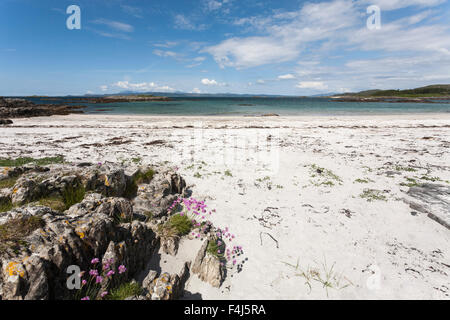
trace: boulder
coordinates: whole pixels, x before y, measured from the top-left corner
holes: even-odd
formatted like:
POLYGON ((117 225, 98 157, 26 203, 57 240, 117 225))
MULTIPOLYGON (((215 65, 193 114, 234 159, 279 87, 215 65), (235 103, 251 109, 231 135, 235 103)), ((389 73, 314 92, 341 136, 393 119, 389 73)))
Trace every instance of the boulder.
POLYGON ((450 185, 431 184, 427 183, 420 186, 411 187, 407 193, 412 199, 405 199, 412 209, 427 214, 432 219, 449 229, 450 229, 450 185))
POLYGON ((201 280, 210 284, 215 287, 220 287, 222 283, 225 278, 225 272, 224 267, 219 259, 207 252, 208 242, 206 239, 199 251, 192 266, 192 273, 197 275, 201 280))

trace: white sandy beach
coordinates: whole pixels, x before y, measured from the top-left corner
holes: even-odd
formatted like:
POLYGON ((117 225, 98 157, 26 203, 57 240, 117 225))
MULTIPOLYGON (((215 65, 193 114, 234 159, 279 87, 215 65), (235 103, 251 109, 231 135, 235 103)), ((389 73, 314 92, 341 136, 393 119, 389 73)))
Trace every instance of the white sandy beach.
POLYGON ((42 157, 62 154, 68 161, 87 162, 123 161, 153 164, 167 161, 180 172, 192 188, 194 197, 205 200, 209 207, 217 210, 211 221, 218 226, 227 227, 236 235, 235 244, 243 246, 245 261, 242 272, 231 272, 220 288, 216 289, 192 276, 185 288, 193 294, 200 293, 204 299, 450 299, 450 230, 421 213, 415 213, 404 201, 408 187, 400 184, 425 176, 446 184, 450 179, 450 114, 372 116, 258 117, 181 117, 86 115, 55 116, 43 118, 15 119, 13 125, 0 128, 0 153, 2 158, 22 156, 42 157), (360 197, 369 188, 379 197, 375 199, 360 197))

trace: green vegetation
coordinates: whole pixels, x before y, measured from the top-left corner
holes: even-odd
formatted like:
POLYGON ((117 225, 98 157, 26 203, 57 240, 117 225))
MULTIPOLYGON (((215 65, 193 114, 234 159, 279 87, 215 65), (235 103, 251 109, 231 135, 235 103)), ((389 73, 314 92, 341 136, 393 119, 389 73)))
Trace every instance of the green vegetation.
POLYGON ((11 177, 1 180, 0 181, 0 189, 5 188, 10 188, 14 186, 18 179, 18 177, 11 177))
POLYGON ((193 226, 193 224, 191 220, 188 216, 184 215, 177 214, 172 216, 171 216, 169 220, 166 225, 166 228, 170 230, 174 233, 179 236, 183 236, 188 234, 191 230, 193 226))
POLYGON ((13 207, 12 202, 10 198, 0 198, 0 213, 10 211, 13 207))
POLYGON ((450 96, 450 85, 432 85, 430 86, 422 87, 414 89, 402 90, 369 90, 356 93, 350 93, 344 94, 348 96, 371 97, 405 97, 409 98, 424 97, 433 97, 450 96))
POLYGON ((355 180, 355 183, 368 184, 366 183, 374 182, 374 181, 368 178, 362 179, 359 178, 355 180))
POLYGON ((39 205, 45 206, 50 208, 53 210, 61 212, 66 210, 66 205, 65 205, 63 197, 58 195, 59 196, 49 196, 38 200, 39 205))
POLYGON ((60 212, 64 211, 68 209, 75 204, 81 202, 84 198, 86 192, 84 187, 81 183, 74 186, 70 185, 66 186, 61 195, 52 195, 39 199, 38 202, 41 205, 46 206, 56 211, 60 211, 60 212))
POLYGON ((312 289, 312 281, 319 282, 326 291, 328 297, 328 289, 335 289, 340 290, 352 285, 354 284, 349 280, 341 273, 337 273, 334 269, 335 263, 329 268, 325 259, 321 265, 322 269, 318 268, 308 267, 305 271, 300 268, 299 261, 297 259, 297 264, 293 265, 289 263, 283 262, 285 264, 295 269, 296 273, 296 276, 302 277, 306 280, 305 283, 309 288, 311 293, 312 289))
POLYGON ((232 177, 233 176, 230 170, 227 169, 224 173, 225 177, 226 176, 232 177))
POLYGON ((333 172, 330 170, 320 167, 313 163, 310 167, 310 172, 311 178, 315 179, 309 181, 315 186, 319 186, 323 185, 332 187, 333 186, 337 183, 342 185, 342 179, 333 172))
POLYGON ((75 187, 71 185, 66 186, 66 187, 63 191, 62 197, 65 205, 67 209, 76 204, 80 202, 84 199, 85 195, 86 192, 84 187, 81 183, 75 186, 75 187))
POLYGON ((224 242, 217 238, 212 238, 214 239, 209 240, 207 248, 207 253, 219 259, 219 260, 223 258, 224 256, 225 246, 224 242), (219 244, 220 242, 220 246, 219 244))
POLYGON ((414 168, 410 167, 406 167, 398 165, 393 168, 397 171, 415 172, 418 171, 414 168))
POLYGON ((387 197, 383 194, 386 192, 380 190, 372 189, 364 189, 363 193, 361 194, 360 195, 361 198, 365 199, 369 202, 375 201, 378 200, 383 201, 387 201, 387 197))
POLYGON ((37 159, 29 157, 22 157, 15 159, 0 159, 0 167, 15 167, 22 166, 26 164, 32 163, 37 165, 42 166, 53 164, 59 164, 64 162, 64 157, 62 156, 57 156, 55 157, 48 157, 37 159))
POLYGON ((130 283, 125 283, 116 288, 112 290, 110 294, 107 296, 108 300, 124 300, 129 297, 141 295, 143 290, 139 284, 135 282, 128 282, 130 283))
POLYGON ((23 246, 27 246, 27 243, 24 239, 34 231, 40 228, 44 227, 45 223, 41 216, 28 216, 30 217, 16 218, 12 219, 0 226, 0 252, 3 252, 9 248, 13 249, 17 253, 23 246))
POLYGON ((193 176, 196 178, 200 178, 203 176, 198 172, 196 172, 193 176))

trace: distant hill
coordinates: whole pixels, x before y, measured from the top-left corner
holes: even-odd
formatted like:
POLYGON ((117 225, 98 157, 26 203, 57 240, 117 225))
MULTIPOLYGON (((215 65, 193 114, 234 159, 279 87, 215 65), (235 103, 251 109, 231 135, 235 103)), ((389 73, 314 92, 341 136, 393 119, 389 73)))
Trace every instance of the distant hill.
POLYGON ((345 96, 368 97, 412 97, 410 98, 419 97, 431 97, 450 96, 450 84, 438 84, 436 85, 431 85, 423 87, 413 89, 399 90, 369 90, 363 91, 356 93, 349 93, 341 94, 338 96, 345 96))

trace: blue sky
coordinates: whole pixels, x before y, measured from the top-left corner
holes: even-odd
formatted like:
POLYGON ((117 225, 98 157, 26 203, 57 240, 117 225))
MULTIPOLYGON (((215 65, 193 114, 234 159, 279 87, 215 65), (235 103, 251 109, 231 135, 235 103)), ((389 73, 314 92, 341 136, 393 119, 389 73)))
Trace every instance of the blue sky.
POLYGON ((96 0, 0 0, 0 95, 56 95, 96 93, 103 94, 120 92, 125 90, 146 91, 213 93, 230 92, 234 93, 304 95, 362 90, 370 88, 408 88, 437 83, 450 83, 450 2, 445 0, 337 0, 329 1, 245 0, 146 1, 96 0), (66 10, 69 5, 78 5, 81 9, 81 30, 68 30, 66 26, 67 15, 66 10), (376 30, 367 29, 366 22, 370 15, 365 11, 369 5, 377 5, 381 10, 381 28, 376 30))

